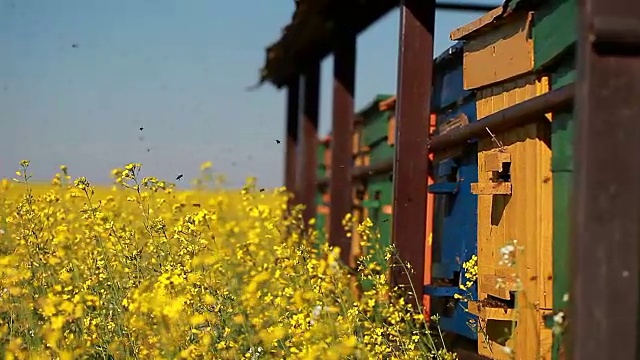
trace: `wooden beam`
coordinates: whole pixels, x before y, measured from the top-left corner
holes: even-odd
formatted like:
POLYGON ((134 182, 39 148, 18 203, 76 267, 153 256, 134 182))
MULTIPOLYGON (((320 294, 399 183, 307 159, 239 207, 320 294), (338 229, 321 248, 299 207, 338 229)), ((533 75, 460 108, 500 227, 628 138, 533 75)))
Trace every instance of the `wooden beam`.
POLYGON ((630 360, 639 358, 638 339, 640 289, 639 285, 640 229, 640 125, 640 55, 640 2, 625 0, 579 0, 576 95, 575 104, 576 120, 574 193, 571 207, 572 231, 570 245, 572 262, 570 303, 567 321, 569 325, 569 358, 583 360, 609 359, 630 360))
POLYGON ((300 77, 296 76, 294 81, 290 82, 287 88, 286 121, 285 155, 284 184, 287 191, 295 193, 296 175, 296 163, 298 143, 298 126, 300 115, 300 109, 299 105, 300 95, 300 77))
POLYGON ((433 40, 435 16, 435 0, 402 0, 400 10, 399 55, 396 112, 396 138, 394 168, 393 225, 393 239, 401 260, 409 263, 411 267, 409 274, 395 266, 392 281, 394 285, 412 285, 414 289, 406 288, 417 293, 413 297, 418 303, 422 303, 422 294, 424 271, 427 207, 426 201, 427 197, 429 158, 430 103, 433 65, 433 40))
POLYGON ((330 245, 341 247, 341 257, 344 263, 351 266, 351 242, 347 235, 342 222, 344 218, 352 209, 352 197, 351 174, 353 165, 352 154, 352 134, 354 130, 354 100, 357 33, 345 26, 341 30, 340 40, 336 47, 334 59, 334 68, 332 138, 330 190, 331 204, 329 239, 330 245))
POLYGON ((309 66, 304 77, 304 108, 303 115, 300 120, 301 124, 299 127, 300 137, 302 144, 301 153, 297 160, 297 167, 299 168, 298 187, 299 202, 306 206, 303 212, 303 219, 306 225, 316 214, 316 180, 318 139, 317 130, 318 126, 320 85, 320 63, 316 63, 309 66))

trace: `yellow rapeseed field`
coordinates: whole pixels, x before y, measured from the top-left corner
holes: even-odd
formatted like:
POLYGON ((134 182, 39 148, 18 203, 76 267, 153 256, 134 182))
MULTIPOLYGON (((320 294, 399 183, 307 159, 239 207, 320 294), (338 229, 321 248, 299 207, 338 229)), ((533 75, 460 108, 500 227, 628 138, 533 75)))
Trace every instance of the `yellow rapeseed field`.
MULTIPOLYGON (((212 191, 202 187, 195 191, 176 191, 170 183, 142 175, 140 163, 114 170, 115 188, 94 188, 85 177, 73 179, 65 166, 48 185, 31 184, 28 161, 23 161, 15 179, 3 179, 0 185, 0 349, 5 359, 344 359, 453 359, 452 355, 436 346, 417 307, 389 294, 385 273, 364 268, 364 276, 374 280, 373 288, 357 297, 350 288, 348 272, 338 264, 339 252, 326 246, 313 246, 315 234, 302 232, 299 208, 287 214, 285 189, 262 191, 251 178, 239 192, 212 191)), ((359 229, 364 240, 372 238, 368 220, 359 229)), ((203 178, 211 180, 208 163, 203 165, 203 178)))

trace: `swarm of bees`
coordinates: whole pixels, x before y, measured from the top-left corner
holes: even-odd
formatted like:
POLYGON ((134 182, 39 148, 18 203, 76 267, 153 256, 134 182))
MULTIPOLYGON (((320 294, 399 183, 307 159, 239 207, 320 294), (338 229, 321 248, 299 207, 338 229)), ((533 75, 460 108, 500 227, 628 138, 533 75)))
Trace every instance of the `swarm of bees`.
MULTIPOLYGON (((183 179, 184 175, 183 173, 179 173, 174 180, 179 181, 183 179)), ((281 141, 278 139, 274 139, 275 144, 281 144, 281 141)), ((137 129, 141 132, 145 129, 142 125, 137 129)), ((139 141, 144 141, 144 136, 140 136, 138 137, 139 141)), ((77 43, 72 45, 73 49, 78 47, 77 43)), ((146 152, 149 153, 151 150, 151 148, 146 148, 146 152)), ((232 166, 236 166, 236 162, 232 162, 232 166)), ((264 189, 260 189, 259 192, 263 192, 266 190, 264 189)), ((253 158, 249 157, 248 159, 250 160, 253 158)))

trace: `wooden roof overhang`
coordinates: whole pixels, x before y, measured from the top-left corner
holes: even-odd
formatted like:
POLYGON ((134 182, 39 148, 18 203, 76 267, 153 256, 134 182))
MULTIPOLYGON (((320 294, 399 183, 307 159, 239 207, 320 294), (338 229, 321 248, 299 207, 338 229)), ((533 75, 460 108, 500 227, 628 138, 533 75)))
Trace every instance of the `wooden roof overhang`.
POLYGON ((337 37, 336 24, 341 21, 347 21, 352 30, 359 34, 399 4, 398 0, 297 0, 291 23, 284 28, 281 38, 266 49, 266 62, 261 70, 260 83, 269 82, 278 88, 285 86, 295 75, 303 73, 308 64, 321 61, 334 50, 337 37))

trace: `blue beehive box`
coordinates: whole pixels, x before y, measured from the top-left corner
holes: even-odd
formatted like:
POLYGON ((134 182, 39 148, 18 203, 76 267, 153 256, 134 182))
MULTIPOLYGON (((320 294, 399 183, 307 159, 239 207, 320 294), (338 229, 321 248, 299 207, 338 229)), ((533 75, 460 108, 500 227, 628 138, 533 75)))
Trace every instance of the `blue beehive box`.
MULTIPOLYGON (((440 316, 440 326, 443 331, 460 335, 473 340, 477 339, 477 317, 467 311, 467 300, 477 300, 477 282, 464 292, 458 285, 466 283, 467 278, 463 264, 477 254, 477 197, 471 193, 471 184, 478 181, 477 152, 477 145, 474 143, 434 154, 433 168, 435 181, 429 188, 429 192, 435 195, 432 249, 432 280, 430 285, 426 285, 423 292, 431 297, 432 313, 440 316), (456 294, 464 298, 459 299, 456 294)), ((463 90, 462 45, 458 43, 448 49, 435 60, 432 105, 432 113, 436 113, 437 121, 436 135, 476 121, 475 93, 463 90)))

